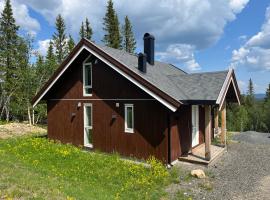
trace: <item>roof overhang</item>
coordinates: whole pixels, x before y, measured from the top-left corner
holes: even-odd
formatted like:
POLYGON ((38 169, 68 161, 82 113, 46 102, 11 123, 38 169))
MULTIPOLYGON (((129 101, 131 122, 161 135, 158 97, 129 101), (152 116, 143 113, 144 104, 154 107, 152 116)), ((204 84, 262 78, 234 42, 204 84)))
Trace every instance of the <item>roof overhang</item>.
POLYGON ((228 73, 221 89, 217 99, 215 103, 219 105, 219 109, 220 111, 225 101, 228 90, 230 86, 231 85, 232 85, 234 90, 237 101, 237 102, 240 106, 240 92, 236 79, 235 74, 233 69, 230 69, 228 72, 228 73))
POLYGON ((73 62, 77 57, 84 49, 105 63, 114 70, 120 74, 140 88, 169 109, 174 112, 176 111, 181 104, 180 102, 173 98, 156 87, 142 77, 132 71, 126 66, 122 63, 115 59, 105 52, 95 44, 83 38, 76 46, 70 54, 59 67, 53 75, 47 82, 33 99, 32 102, 33 107, 37 105, 43 98, 57 81, 63 74, 73 62))

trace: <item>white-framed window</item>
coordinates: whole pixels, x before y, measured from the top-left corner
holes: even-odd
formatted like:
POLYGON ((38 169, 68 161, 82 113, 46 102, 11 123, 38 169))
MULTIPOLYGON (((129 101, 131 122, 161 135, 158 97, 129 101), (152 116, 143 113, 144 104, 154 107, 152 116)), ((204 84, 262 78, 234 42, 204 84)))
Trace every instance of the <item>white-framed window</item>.
POLYGON ((134 133, 134 108, 133 104, 125 104, 125 132, 130 133, 134 133))
POLYGON ((92 96, 92 63, 90 57, 91 59, 91 55, 86 58, 86 59, 83 63, 83 96, 92 96))
POLYGON ((90 103, 84 103, 84 146, 92 148, 93 146, 93 128, 92 121, 93 123, 92 114, 92 104, 90 103))

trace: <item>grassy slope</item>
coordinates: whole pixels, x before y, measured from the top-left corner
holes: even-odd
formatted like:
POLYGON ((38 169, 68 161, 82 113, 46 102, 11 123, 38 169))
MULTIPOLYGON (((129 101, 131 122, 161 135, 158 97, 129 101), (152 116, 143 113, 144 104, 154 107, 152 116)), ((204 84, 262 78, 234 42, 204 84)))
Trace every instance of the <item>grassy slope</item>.
POLYGON ((16 138, 5 140, 0 140, 0 198, 12 197, 26 199, 124 199, 158 199, 166 194, 163 189, 173 178, 162 165, 154 160, 151 161, 151 168, 146 168, 142 165, 136 165, 129 162, 121 160, 118 155, 107 155, 100 153, 90 153, 84 152, 80 149, 72 146, 55 143, 43 138, 29 137, 16 138))

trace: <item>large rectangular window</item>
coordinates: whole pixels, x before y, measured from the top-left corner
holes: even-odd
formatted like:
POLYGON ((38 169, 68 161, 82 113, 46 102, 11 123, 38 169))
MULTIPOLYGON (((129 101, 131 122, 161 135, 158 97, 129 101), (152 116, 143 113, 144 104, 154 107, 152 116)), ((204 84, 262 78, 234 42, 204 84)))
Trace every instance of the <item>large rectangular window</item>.
POLYGON ((125 104, 125 132, 130 133, 134 133, 134 109, 133 104, 125 104))
POLYGON ((84 146, 89 147, 93 147, 93 134, 92 117, 92 104, 89 103, 85 103, 84 106, 84 146))
POLYGON ((83 90, 84 96, 91 96, 92 94, 92 63, 90 62, 85 62, 83 65, 83 90))

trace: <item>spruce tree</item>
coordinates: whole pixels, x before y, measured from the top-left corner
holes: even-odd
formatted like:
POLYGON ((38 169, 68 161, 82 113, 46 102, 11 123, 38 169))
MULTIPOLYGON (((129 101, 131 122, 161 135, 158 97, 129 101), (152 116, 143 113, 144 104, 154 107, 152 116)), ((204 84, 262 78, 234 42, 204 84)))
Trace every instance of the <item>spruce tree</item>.
POLYGON ((56 27, 56 31, 53 35, 53 39, 55 50, 56 55, 58 64, 60 64, 64 59, 67 56, 68 52, 67 39, 65 31, 66 31, 66 28, 64 20, 60 14, 59 14, 56 19, 55 26, 56 27))
POLYGON ((54 53, 53 43, 54 42, 50 41, 46 56, 45 64, 47 69, 47 73, 44 79, 47 80, 53 73, 56 70, 57 66, 57 62, 56 57, 54 53))
POLYGON ((254 88, 253 83, 251 79, 249 79, 247 94, 245 101, 245 103, 249 108, 254 106, 255 97, 254 94, 254 88))
POLYGON ((69 35, 68 44, 69 53, 72 51, 75 45, 74 39, 73 39, 71 35, 69 35))
POLYGON ((89 40, 93 39, 92 38, 93 31, 92 30, 91 25, 90 27, 90 22, 89 22, 88 18, 86 18, 85 23, 85 38, 89 40))
POLYGON ((250 77, 248 87, 248 95, 252 97, 254 97, 254 88, 253 83, 250 77))
POLYGON ((105 32, 105 34, 102 41, 104 42, 106 46, 113 47, 111 48, 121 49, 121 33, 120 33, 118 17, 114 9, 112 0, 108 0, 107 6, 107 10, 104 18, 102 19, 104 20, 103 25, 104 26, 103 29, 105 32))
POLYGON ((85 38, 85 31, 84 22, 82 22, 80 29, 80 30, 79 34, 81 39, 84 38, 85 38))
POLYGON ((125 18, 125 22, 122 28, 123 44, 123 48, 126 52, 133 53, 134 53, 134 52, 136 48, 136 41, 132 30, 132 26, 130 21, 127 15, 125 18))
POLYGON ((91 40, 93 32, 92 31, 92 27, 91 29, 90 23, 87 17, 84 24, 84 22, 82 22, 80 29, 80 33, 79 31, 80 38, 85 38, 89 40, 91 40))
POLYGON ((17 82, 16 80, 19 78, 20 74, 19 70, 21 62, 22 54, 20 55, 23 40, 18 36, 17 31, 19 30, 19 26, 17 26, 15 20, 13 16, 12 6, 11 5, 10 0, 6 0, 4 8, 1 14, 0 23, 0 79, 4 81, 1 84, 1 92, 0 96, 1 102, 0 109, 1 107, 0 115, 5 117, 8 122, 10 114, 10 102, 13 97, 16 90, 17 82))

